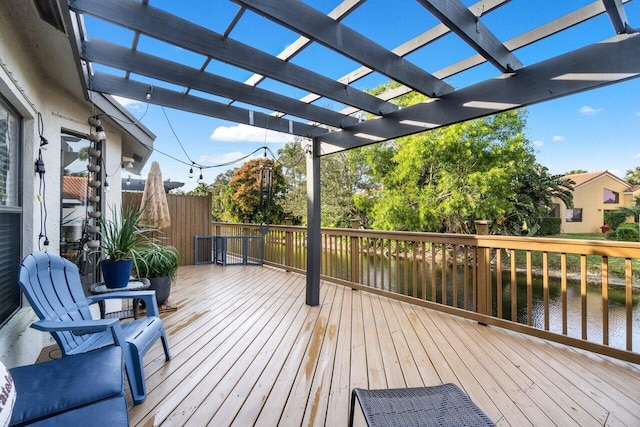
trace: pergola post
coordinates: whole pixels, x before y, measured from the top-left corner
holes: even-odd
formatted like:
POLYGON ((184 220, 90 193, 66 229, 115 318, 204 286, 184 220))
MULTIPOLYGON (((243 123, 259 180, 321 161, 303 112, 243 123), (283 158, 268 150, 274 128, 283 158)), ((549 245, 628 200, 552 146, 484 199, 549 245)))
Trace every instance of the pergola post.
POLYGON ((307 159, 306 163, 307 175, 307 258, 306 295, 306 304, 312 306, 319 306, 320 288, 321 242, 321 218, 320 195, 320 140, 314 137, 310 150, 307 150, 307 159))

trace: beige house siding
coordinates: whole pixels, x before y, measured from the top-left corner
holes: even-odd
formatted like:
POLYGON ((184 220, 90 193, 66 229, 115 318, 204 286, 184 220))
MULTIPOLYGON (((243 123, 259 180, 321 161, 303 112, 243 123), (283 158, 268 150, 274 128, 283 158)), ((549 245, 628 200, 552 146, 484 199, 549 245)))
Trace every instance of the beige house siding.
POLYGON ((593 173, 572 175, 566 176, 576 182, 573 193, 574 209, 582 209, 582 221, 567 221, 567 208, 558 199, 553 202, 560 204, 561 232, 566 234, 577 233, 600 233, 604 222, 604 215, 606 211, 617 209, 624 206, 631 207, 634 203, 634 193, 628 191, 631 187, 629 183, 607 171, 593 173), (618 193, 618 203, 605 202, 605 192, 609 195, 613 193, 618 193))

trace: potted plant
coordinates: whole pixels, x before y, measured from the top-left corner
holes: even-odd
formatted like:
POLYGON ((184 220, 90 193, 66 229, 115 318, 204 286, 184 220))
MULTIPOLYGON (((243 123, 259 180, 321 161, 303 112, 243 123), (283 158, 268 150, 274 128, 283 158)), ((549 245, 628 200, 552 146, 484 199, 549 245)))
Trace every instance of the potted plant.
POLYGON ((170 294, 171 286, 171 282, 175 280, 179 264, 179 254, 177 249, 173 246, 165 246, 154 243, 143 247, 138 252, 139 259, 137 268, 138 277, 143 278, 147 278, 151 284, 151 289, 156 290, 156 297, 158 305, 163 305, 167 300, 170 294))
POLYGON ((119 288, 127 286, 133 265, 138 269, 139 247, 148 240, 147 234, 153 229, 142 227, 139 223, 143 210, 129 206, 118 211, 111 209, 112 214, 110 219, 100 218, 101 232, 101 258, 100 265, 105 285, 110 288, 119 288))

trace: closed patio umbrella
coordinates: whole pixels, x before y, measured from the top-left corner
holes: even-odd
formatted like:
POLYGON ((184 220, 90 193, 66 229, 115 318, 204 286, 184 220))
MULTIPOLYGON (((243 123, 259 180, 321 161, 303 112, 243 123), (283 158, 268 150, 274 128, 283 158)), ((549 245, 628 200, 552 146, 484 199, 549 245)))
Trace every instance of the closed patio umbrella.
POLYGON ((144 210, 140 223, 146 226, 153 227, 160 229, 170 226, 171 222, 168 204, 164 187, 161 170, 158 162, 154 161, 151 166, 145 185, 141 205, 144 210))

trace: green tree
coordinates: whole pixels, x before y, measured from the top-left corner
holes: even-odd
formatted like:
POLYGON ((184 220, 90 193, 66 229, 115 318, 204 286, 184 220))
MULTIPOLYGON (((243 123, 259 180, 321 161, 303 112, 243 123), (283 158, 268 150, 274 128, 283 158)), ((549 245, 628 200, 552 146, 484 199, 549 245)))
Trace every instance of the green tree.
POLYGON ((212 216, 215 220, 222 221, 232 221, 233 219, 229 211, 232 190, 229 184, 237 169, 230 169, 216 176, 215 180, 211 186, 212 200, 212 216))
POLYGON ((527 168, 517 171, 512 182, 514 193, 511 199, 513 209, 507 212, 501 217, 496 219, 495 229, 502 234, 511 235, 520 235, 524 233, 534 236, 540 228, 542 220, 553 208, 553 197, 557 198, 569 208, 573 208, 573 186, 575 182, 560 175, 551 175, 547 168, 535 162, 527 168))
MULTIPOLYGON (((247 217, 251 223, 264 222, 272 224, 282 224, 284 220, 284 211, 281 205, 281 200, 286 188, 281 166, 277 163, 265 158, 248 161, 235 171, 229 183, 231 193, 227 212, 234 221, 242 222, 247 217), (271 198, 269 203, 265 205, 265 194, 261 194, 260 179, 261 169, 270 168, 272 173, 271 198), (261 199, 263 202, 261 207, 261 199)), ((267 184, 263 182, 263 189, 268 189, 267 184)))
POLYGON ((581 169, 577 169, 575 170, 571 170, 565 173, 564 175, 572 175, 579 174, 590 173, 586 170, 581 169))
POLYGON ((531 146, 524 134, 526 119, 525 110, 514 110, 489 117, 474 120, 402 138, 394 142, 367 147, 365 156, 370 163, 371 174, 383 185, 378 194, 374 196, 371 209, 372 226, 377 229, 468 233, 474 231, 474 220, 479 219, 494 219, 501 218, 514 209, 512 200, 516 194, 512 184, 517 172, 531 167, 535 160, 531 146))
MULTIPOLYGON (((348 227, 350 220, 357 211, 354 205, 354 195, 367 187, 370 174, 365 171, 367 164, 356 149, 348 152, 338 153, 322 157, 321 162, 321 199, 322 225, 326 227, 348 227)), ((282 165, 287 182, 287 194, 283 202, 283 207, 288 216, 305 220, 307 207, 306 170, 306 157, 305 150, 307 142, 299 138, 278 151, 279 161, 282 165)))
POLYGON ((640 166, 638 166, 633 169, 627 170, 624 179, 628 182, 633 185, 640 185, 640 166))

